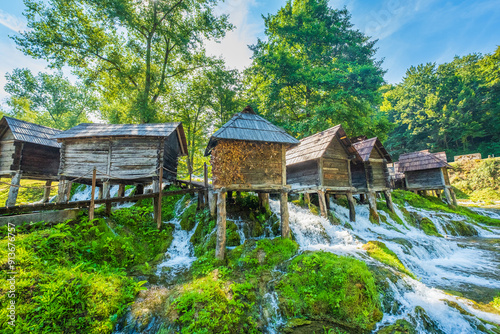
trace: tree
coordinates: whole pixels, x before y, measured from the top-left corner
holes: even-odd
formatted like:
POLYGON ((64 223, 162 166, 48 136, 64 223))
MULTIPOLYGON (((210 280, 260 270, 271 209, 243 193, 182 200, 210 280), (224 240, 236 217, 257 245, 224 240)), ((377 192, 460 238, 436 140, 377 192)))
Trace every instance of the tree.
POLYGON ((96 97, 81 84, 72 85, 61 73, 52 74, 40 73, 35 76, 27 69, 14 69, 12 73, 6 75, 7 81, 4 90, 11 95, 7 102, 11 109, 10 114, 17 118, 43 125, 64 130, 72 127, 82 122, 88 121, 88 116, 95 112, 98 108, 98 102, 96 97))
POLYGON ((300 137, 308 135, 340 123, 352 134, 383 135, 376 123, 380 121, 384 129, 388 126, 387 119, 375 118, 375 107, 382 101, 379 89, 383 82, 383 72, 380 62, 374 59, 376 41, 371 41, 363 33, 353 29, 347 9, 338 10, 328 7, 328 0, 288 0, 285 6, 279 10, 277 14, 264 17, 267 41, 260 40, 250 48, 253 50, 253 64, 247 72, 251 92, 256 96, 259 112, 300 137))
POLYGON ((66 65, 70 66, 76 75, 93 84, 105 101, 102 111, 104 117, 114 122, 133 121, 145 123, 158 120, 158 111, 162 109, 171 88, 171 81, 177 77, 205 65, 207 58, 202 47, 203 39, 220 38, 232 27, 225 16, 218 17, 212 12, 217 0, 163 0, 147 1, 125 0, 51 0, 47 1, 25 0, 27 8, 25 14, 30 28, 14 39, 22 51, 31 56, 47 60, 55 69, 66 65))

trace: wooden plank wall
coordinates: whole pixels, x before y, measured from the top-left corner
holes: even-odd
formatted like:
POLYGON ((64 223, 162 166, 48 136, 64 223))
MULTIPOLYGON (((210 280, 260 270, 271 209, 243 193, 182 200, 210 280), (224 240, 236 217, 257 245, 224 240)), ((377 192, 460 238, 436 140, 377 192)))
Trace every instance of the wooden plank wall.
POLYGON ((357 163, 351 162, 352 186, 353 185, 357 190, 362 191, 366 191, 367 189, 367 183, 365 171, 365 166, 363 162, 359 162, 357 163))
POLYGON ((181 148, 179 144, 179 140, 177 135, 177 131, 175 131, 168 137, 167 137, 165 141, 163 162, 164 166, 167 170, 163 170, 163 178, 169 180, 175 180, 177 177, 178 158, 181 153, 181 148))
POLYGON ((442 173, 440 168, 436 168, 434 169, 423 170, 417 171, 409 171, 405 173, 406 177, 407 187, 409 190, 414 189, 438 189, 444 187, 442 173))
POLYGON ((343 147, 337 138, 335 138, 326 150, 326 151, 323 157, 323 168, 324 186, 329 187, 350 187, 349 172, 349 163, 348 156, 343 147))
POLYGON ((41 176, 57 177, 60 159, 60 153, 58 148, 30 143, 24 143, 21 164, 21 169, 23 173, 23 176, 41 176))
POLYGON ((295 187, 320 186, 320 181, 318 164, 318 160, 313 160, 287 166, 287 183, 295 187))
POLYGON ((13 164, 13 156, 15 153, 16 148, 14 144, 14 138, 12 133, 10 129, 6 129, 6 130, 0 141, 0 171, 4 172, 6 171, 10 171, 13 164))

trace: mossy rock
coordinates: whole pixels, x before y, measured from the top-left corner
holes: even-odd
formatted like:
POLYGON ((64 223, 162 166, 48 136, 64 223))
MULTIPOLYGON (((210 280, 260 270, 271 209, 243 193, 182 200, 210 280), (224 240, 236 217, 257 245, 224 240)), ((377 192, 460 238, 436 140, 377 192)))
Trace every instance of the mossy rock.
POLYGON ((478 235, 478 231, 473 227, 468 224, 464 221, 448 221, 444 228, 447 233, 454 236, 476 236, 478 235))
POLYGON ((415 313, 417 318, 419 322, 421 322, 423 326, 426 331, 426 333, 433 334, 445 334, 433 320, 428 316, 426 312, 421 306, 417 306, 416 308, 415 306, 415 313))
POLYGON ((226 230, 226 242, 227 246, 239 246, 241 242, 240 236, 238 232, 238 228, 236 224, 232 221, 227 221, 226 230))
POLYGON ((422 217, 419 223, 419 225, 420 229, 426 234, 430 236, 443 237, 438 231, 436 227, 432 221, 428 218, 426 217, 422 217))
POLYGON ((327 252, 306 252, 294 258, 288 267, 288 273, 284 275, 276 286, 276 290, 279 296, 280 308, 288 318, 304 317, 310 319, 325 319, 356 331, 372 330, 377 322, 381 320, 383 316, 378 293, 373 276, 365 263, 351 257, 338 256, 327 252))
POLYGON ((328 218, 331 224, 332 223, 334 225, 339 225, 341 224, 341 220, 331 211, 329 209, 328 214, 328 218))
POLYGON ((414 274, 409 271, 403 264, 399 259, 397 255, 386 246, 383 242, 377 241, 368 241, 363 247, 364 250, 366 250, 369 256, 398 270, 408 275, 413 278, 415 278, 414 274))
POLYGON ((417 332, 415 326, 411 324, 411 323, 404 319, 399 319, 393 324, 388 326, 382 327, 378 332, 377 330, 377 334, 416 334, 417 332))
POLYGON ((320 213, 319 208, 315 205, 311 203, 309 205, 309 209, 311 213, 315 215, 319 215, 320 213))
POLYGON ((251 232, 251 236, 254 237, 258 237, 262 236, 264 232, 264 228, 260 222, 258 221, 254 221, 253 224, 251 232))
POLYGON ((193 229, 196 224, 196 216, 197 204, 193 203, 186 208, 182 214, 180 224, 182 229, 185 230, 189 231, 193 229))

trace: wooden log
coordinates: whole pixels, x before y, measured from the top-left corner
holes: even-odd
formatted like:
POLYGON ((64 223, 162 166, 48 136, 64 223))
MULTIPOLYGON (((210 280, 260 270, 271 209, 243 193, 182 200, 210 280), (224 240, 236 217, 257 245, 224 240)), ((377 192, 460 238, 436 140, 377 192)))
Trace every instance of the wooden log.
POLYGON ((452 200, 453 205, 457 206, 458 204, 454 190, 451 188, 449 189, 451 194, 452 200))
POLYGON ((226 192, 218 192, 217 209, 217 234, 216 253, 215 255, 218 260, 223 260, 225 255, 226 239, 226 192))
POLYGON ((308 193, 304 193, 304 202, 307 206, 308 205, 310 204, 310 194, 308 193))
POLYGON ((207 165, 208 164, 204 163, 204 185, 205 189, 204 194, 204 207, 207 207, 208 205, 209 200, 208 185, 208 172, 207 165))
POLYGON ((98 187, 97 185, 98 191, 98 198, 99 200, 103 199, 104 195, 103 197, 103 185, 99 185, 98 187))
POLYGON ((51 186, 52 182, 51 180, 47 180, 45 185, 44 192, 42 200, 42 203, 48 203, 50 199, 51 186))
POLYGON ((21 171, 17 171, 14 175, 11 180, 11 184, 8 195, 7 201, 5 206, 8 207, 15 206, 16 203, 19 190, 19 187, 21 179, 21 175, 22 175, 21 171))
POLYGON ((436 191, 435 189, 435 193, 436 197, 438 197, 440 200, 442 196, 441 195, 441 190, 437 189, 436 191))
POLYGON ((70 201, 71 199, 71 190, 73 182, 72 182, 68 180, 66 180, 65 188, 66 196, 66 201, 70 201))
POLYGON ((327 210, 331 209, 330 208, 330 195, 329 193, 325 193, 326 207, 327 210))
POLYGON ((325 195, 324 191, 318 191, 318 194, 319 204, 321 216, 326 218, 328 216, 327 212, 325 195))
POLYGON ((269 193, 258 193, 259 207, 263 209, 269 209, 269 193))
POLYGON ((450 188, 444 188, 444 192, 446 200, 449 205, 452 205, 453 203, 450 190, 448 189, 450 188))
POLYGON ((161 167, 159 168, 158 191, 157 207, 156 220, 158 230, 160 230, 162 225, 162 204, 163 184, 163 168, 161 167))
POLYGON ((118 197, 124 197, 125 195, 125 186, 124 184, 120 184, 118 189, 117 196, 118 197))
POLYGON ((282 238, 286 238, 290 239, 291 237, 290 229, 289 224, 288 200, 288 193, 284 191, 282 193, 281 191, 280 202, 281 224, 281 234, 282 238))
POLYGON ((365 194, 360 194, 360 203, 364 203, 365 201, 365 194))
POLYGON ((103 183, 102 190, 103 192, 102 197, 103 199, 107 199, 110 198, 110 189, 111 185, 109 181, 107 181, 103 183))
POLYGON ((93 168, 92 181, 91 196, 90 200, 89 213, 89 220, 90 222, 93 218, 94 220, 94 213, 95 205, 94 200, 95 196, 96 184, 96 167, 93 168))
POLYGON ((370 216, 370 220, 377 222, 381 221, 380 220, 377 210, 376 203, 376 194, 373 192, 368 192, 367 197, 368 197, 370 216))
POLYGON ((384 193, 385 198, 386 202, 386 204, 388 208, 391 212, 395 213, 395 211, 392 199, 392 195, 390 190, 385 190, 384 193))
POLYGON ((67 195, 68 197, 67 187, 68 179, 67 181, 64 177, 60 179, 58 185, 58 203, 64 203, 68 202, 68 200, 67 195))
MULTIPOLYGON (((158 216, 158 197, 156 196, 154 197, 153 198, 153 213, 154 221, 157 222, 158 216)), ((159 189, 159 184, 157 179, 155 178, 154 177, 152 183, 152 187, 151 189, 146 192, 148 193, 157 193, 159 189)))
MULTIPOLYGON (((351 222, 355 222, 356 221, 355 202, 352 193, 348 192, 346 195, 348 201, 349 207, 349 217, 351 222)), ((336 194, 335 196, 337 196, 336 194)))
POLYGON ((216 193, 212 190, 210 190, 209 193, 209 205, 210 213, 212 217, 215 217, 216 213, 217 205, 217 193, 216 193))

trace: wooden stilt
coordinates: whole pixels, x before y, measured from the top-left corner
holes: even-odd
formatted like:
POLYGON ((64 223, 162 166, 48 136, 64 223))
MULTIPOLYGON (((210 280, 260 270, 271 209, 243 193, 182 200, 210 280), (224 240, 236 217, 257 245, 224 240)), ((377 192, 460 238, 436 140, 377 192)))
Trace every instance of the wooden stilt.
POLYGON ((66 203, 67 201, 67 197, 66 199, 67 193, 66 185, 67 181, 64 177, 61 177, 58 184, 58 198, 57 202, 60 203, 66 203))
POLYGON ((204 207, 207 207, 208 205, 209 200, 208 185, 209 185, 208 180, 208 172, 207 165, 208 164, 204 163, 204 185, 205 189, 204 194, 204 207))
POLYGON ((324 191, 318 191, 318 195, 320 211, 321 216, 326 218, 328 216, 327 212, 325 195, 324 191))
POLYGON ((21 179, 21 174, 23 174, 19 171, 14 174, 14 175, 11 180, 11 185, 9 191, 8 196, 5 207, 15 206, 16 204, 18 194, 19 190, 19 187, 21 179))
POLYGON ((348 192, 346 195, 348 201, 349 207, 349 217, 351 222, 355 222, 356 221, 355 202, 352 193, 348 192))
POLYGON ((329 193, 325 193, 326 207, 327 210, 331 209, 330 208, 330 195, 329 193))
POLYGON ((210 213, 212 217, 215 217, 216 213, 217 205, 217 193, 216 193, 212 190, 210 190, 209 193, 209 205, 210 213))
POLYGON ((374 192, 370 192, 367 194, 369 205, 370 217, 371 219, 377 221, 375 222, 379 222, 379 216, 377 211, 376 202, 376 195, 374 192))
POLYGON ((118 189, 117 196, 118 197, 124 197, 125 195, 125 186, 124 184, 120 184, 118 189))
POLYGON ((451 194, 449 188, 444 188, 444 192, 446 199, 447 203, 450 205, 454 204, 453 203, 451 196, 451 194))
POLYGON ((163 168, 159 168, 158 190, 157 209, 156 219, 157 227, 160 231, 162 224, 162 205, 163 185, 163 168))
POLYGON ((308 193, 304 193, 304 202, 307 206, 308 205, 311 203, 310 198, 310 194, 308 193))
POLYGON ((98 186, 97 185, 98 191, 98 199, 103 199, 103 186, 102 184, 98 186))
POLYGON ((288 201, 288 194, 285 190, 281 192, 280 201, 281 225, 281 232, 282 238, 291 238, 291 235, 289 226, 289 222, 288 201))
POLYGON ((102 187, 103 193, 102 197, 105 199, 110 198, 110 191, 111 185, 109 181, 105 181, 107 182, 104 182, 102 187))
POLYGON ((454 190, 450 188, 450 190, 449 188, 451 194, 452 200, 453 205, 457 206, 458 204, 454 190))
POLYGON ((365 195, 364 194, 360 194, 360 203, 364 203, 365 201, 365 195))
POLYGON ((96 186, 96 167, 94 167, 93 170, 92 183, 90 204, 89 211, 89 220, 90 222, 93 218, 94 220, 94 206, 95 208, 94 202, 96 186))
POLYGON ((50 199, 51 186, 52 182, 51 180, 47 181, 46 180, 45 189, 44 187, 44 192, 42 200, 42 203, 48 203, 50 199))
POLYGON ((259 205, 260 208, 265 209, 269 209, 269 194, 267 193, 258 193, 259 205))
POLYGON ((216 253, 215 255, 218 260, 223 260, 225 255, 226 239, 226 192, 218 192, 217 211, 217 236, 216 253))
MULTIPOLYGON (((156 197, 153 197, 153 213, 154 221, 157 222, 158 220, 158 197, 154 196, 156 197)), ((152 187, 151 191, 146 192, 148 193, 150 192, 157 193, 159 190, 159 186, 158 179, 155 177, 154 176, 152 183, 152 187)))
POLYGON ((440 198, 441 200, 441 190, 435 190, 435 193, 436 197, 440 198))
POLYGON ((388 208, 391 212, 395 213, 395 211, 392 199, 392 195, 390 190, 385 190, 384 193, 385 198, 386 202, 386 204, 388 208))

